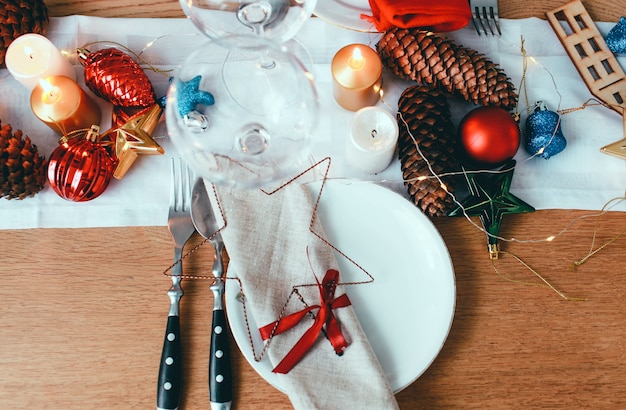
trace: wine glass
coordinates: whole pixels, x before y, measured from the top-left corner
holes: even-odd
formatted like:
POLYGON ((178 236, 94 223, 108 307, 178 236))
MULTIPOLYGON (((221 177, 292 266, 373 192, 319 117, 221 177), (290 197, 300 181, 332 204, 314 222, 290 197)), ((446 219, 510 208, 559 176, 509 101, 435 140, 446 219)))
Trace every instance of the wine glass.
POLYGON ((166 98, 166 123, 172 141, 182 156, 197 174, 218 185, 239 189, 261 188, 295 174, 307 165, 310 152, 310 137, 318 117, 318 99, 312 76, 298 60, 279 45, 263 37, 247 34, 223 36, 219 41, 211 40, 189 55, 173 79, 166 98), (268 70, 263 63, 267 59, 277 63, 268 70))
POLYGON ((284 43, 293 38, 297 32, 311 15, 314 10, 317 0, 179 0, 183 11, 202 32, 211 39, 218 39, 227 34, 248 34, 253 33, 267 38, 279 43, 284 43))
MULTIPOLYGON (((209 38, 218 41, 227 34, 254 34, 284 45, 308 67, 312 68, 312 61, 307 49, 294 37, 302 26, 311 16, 318 0, 179 0, 181 7, 185 13, 195 25, 199 29, 209 38)), ((274 66, 269 59, 265 59, 266 69, 274 66)))

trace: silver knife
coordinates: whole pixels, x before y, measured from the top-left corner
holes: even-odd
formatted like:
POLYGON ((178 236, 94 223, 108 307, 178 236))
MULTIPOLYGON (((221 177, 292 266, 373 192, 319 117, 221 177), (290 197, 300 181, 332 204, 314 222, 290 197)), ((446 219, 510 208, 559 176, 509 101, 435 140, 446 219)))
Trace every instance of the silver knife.
POLYGON ((212 272, 216 280, 211 287, 214 297, 209 365, 209 387, 211 410, 229 410, 232 402, 232 376, 229 346, 228 326, 223 306, 224 280, 224 271, 222 255, 224 247, 222 238, 220 233, 215 234, 220 228, 209 198, 203 179, 199 178, 194 185, 192 196, 192 219, 198 233, 211 242, 215 249, 215 255, 212 272))

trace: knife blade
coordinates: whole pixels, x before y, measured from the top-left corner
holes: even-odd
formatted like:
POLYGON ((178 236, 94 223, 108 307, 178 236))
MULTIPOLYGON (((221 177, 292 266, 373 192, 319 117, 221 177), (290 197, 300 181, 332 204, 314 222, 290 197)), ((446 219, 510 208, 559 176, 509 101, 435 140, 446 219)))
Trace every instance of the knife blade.
POLYGON ((224 277, 224 268, 222 256, 224 247, 222 238, 219 232, 220 227, 215 214, 203 179, 199 178, 194 185, 192 196, 192 219, 198 233, 211 242, 215 250, 215 255, 212 270, 215 280, 211 287, 214 297, 209 365, 209 389, 211 409, 216 410, 229 410, 232 402, 232 377, 228 326, 224 310, 223 297, 225 284, 224 277))

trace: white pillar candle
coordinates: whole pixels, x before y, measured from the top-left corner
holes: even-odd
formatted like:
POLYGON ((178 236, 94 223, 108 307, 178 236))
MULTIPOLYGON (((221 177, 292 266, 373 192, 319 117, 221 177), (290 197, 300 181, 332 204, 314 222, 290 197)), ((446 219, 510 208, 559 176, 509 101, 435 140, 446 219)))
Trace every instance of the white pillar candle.
POLYGON ((394 154, 398 139, 399 129, 396 119, 387 111, 379 107, 364 107, 356 112, 350 125, 346 146, 346 158, 351 167, 369 174, 374 174, 382 171, 389 166, 394 154))
POLYGON ((42 35, 30 33, 31 34, 25 34, 17 38, 12 42, 7 50, 5 57, 5 63, 7 68, 16 80, 22 84, 30 91, 38 85, 39 79, 47 77, 60 75, 68 77, 75 81, 76 75, 74 68, 66 57, 65 58, 52 42, 42 35))

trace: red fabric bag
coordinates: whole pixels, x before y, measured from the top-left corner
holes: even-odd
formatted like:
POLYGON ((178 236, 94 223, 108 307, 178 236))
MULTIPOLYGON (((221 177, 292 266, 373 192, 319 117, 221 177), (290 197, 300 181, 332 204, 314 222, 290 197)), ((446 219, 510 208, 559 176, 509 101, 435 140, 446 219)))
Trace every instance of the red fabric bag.
POLYGON ((421 28, 437 32, 447 32, 457 30, 466 26, 472 17, 468 0, 369 0, 373 15, 361 15, 361 17, 373 23, 378 31, 383 32, 393 27, 408 28, 421 28))

